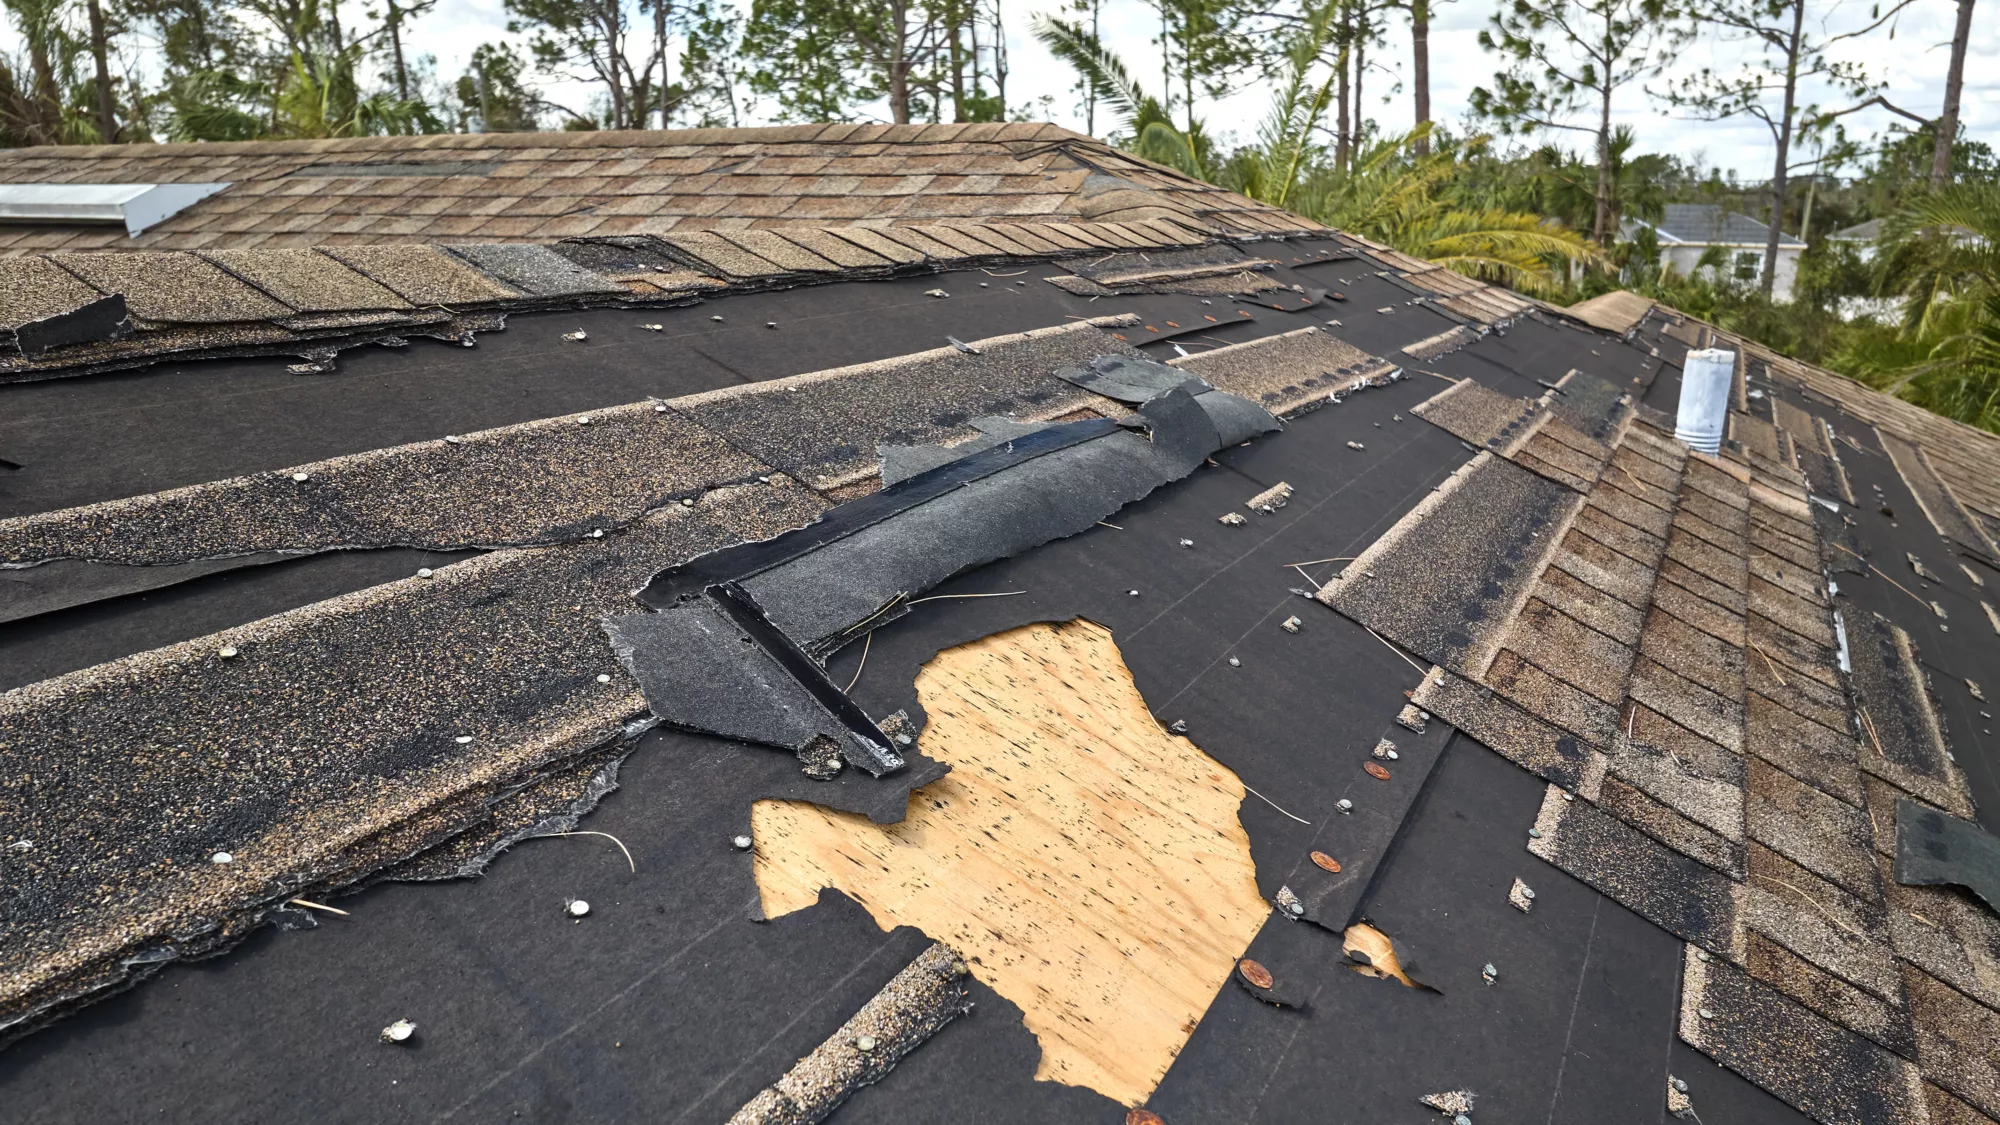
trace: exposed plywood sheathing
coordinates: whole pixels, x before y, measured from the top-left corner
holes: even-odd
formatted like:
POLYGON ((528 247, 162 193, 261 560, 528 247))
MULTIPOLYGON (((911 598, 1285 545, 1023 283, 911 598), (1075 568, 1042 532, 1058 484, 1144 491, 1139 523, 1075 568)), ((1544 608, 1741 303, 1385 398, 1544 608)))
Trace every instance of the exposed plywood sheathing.
POLYGON ((1257 891, 1247 835, 1237 816, 1246 790, 1234 774, 1154 721, 1108 630, 1087 621, 1027 626, 942 653, 918 675, 917 690, 931 721, 922 738, 925 753, 953 764, 952 774, 912 794, 907 820, 889 827, 801 802, 759 801, 753 812, 757 878, 765 912, 773 917, 813 905, 823 888, 836 887, 862 903, 884 928, 910 924, 964 952, 974 976, 1017 1005, 1043 1048, 1037 1078, 1090 1088, 1130 1106, 1149 1097, 1270 911, 1257 891))

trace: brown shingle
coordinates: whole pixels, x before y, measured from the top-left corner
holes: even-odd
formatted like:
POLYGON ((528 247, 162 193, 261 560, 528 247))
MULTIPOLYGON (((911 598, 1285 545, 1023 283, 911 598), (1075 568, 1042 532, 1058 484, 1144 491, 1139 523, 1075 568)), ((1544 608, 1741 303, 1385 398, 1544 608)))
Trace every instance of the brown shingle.
POLYGON ((294 311, 202 259, 187 253, 146 252, 125 254, 65 253, 51 256, 65 268, 103 291, 123 293, 133 314, 159 322, 214 323, 282 317, 294 311))
POLYGON ((420 306, 451 305, 474 305, 521 296, 517 291, 492 279, 433 246, 352 246, 325 250, 328 255, 378 281, 413 304, 420 306))
POLYGON ((49 259, 40 257, 20 257, 0 261, 0 328, 11 330, 25 323, 72 311, 101 297, 101 293, 49 259))
POLYGON ((331 257, 309 250, 263 249, 246 251, 212 250, 203 256, 301 312, 318 312, 410 308, 409 304, 388 289, 331 257))

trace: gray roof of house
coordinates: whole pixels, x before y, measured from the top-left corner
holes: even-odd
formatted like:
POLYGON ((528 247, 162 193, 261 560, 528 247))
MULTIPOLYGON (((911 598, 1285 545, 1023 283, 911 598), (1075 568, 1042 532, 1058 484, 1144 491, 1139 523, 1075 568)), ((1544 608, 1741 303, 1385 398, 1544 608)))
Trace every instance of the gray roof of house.
MULTIPOLYGON (((1652 224, 1659 232, 1683 243, 1705 245, 1762 244, 1767 236, 1768 228, 1765 223, 1738 212, 1724 210, 1719 204, 1667 204, 1662 219, 1652 224)), ((1803 248, 1806 244, 1790 234, 1781 234, 1780 246, 1803 248)))

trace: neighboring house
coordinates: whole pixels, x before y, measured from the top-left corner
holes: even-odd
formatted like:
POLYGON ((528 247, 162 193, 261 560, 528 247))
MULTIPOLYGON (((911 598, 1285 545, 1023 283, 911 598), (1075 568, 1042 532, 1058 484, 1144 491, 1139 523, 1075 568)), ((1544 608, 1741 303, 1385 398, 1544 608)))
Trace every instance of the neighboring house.
POLYGON ((1086 1125, 1466 1121, 1561 1121, 1967 1125, 2000 1119, 2000 920, 1985 902, 1973 810, 2000 829, 1996 747, 1975 719, 1995 685, 1991 519, 2000 515, 2000 440, 1623 292, 1561 311, 1039 124, 992 124, 457 136, 16 150, 1 168, 0 403, 0 1122, 412 1121, 1086 1125), (1726 447, 1708 457, 1671 437, 1685 354, 1713 344, 1741 356, 1726 447), (1939 600, 1821 569, 1835 550, 1908 561, 1939 600))
MULTIPOLYGON (((1629 219, 1624 224, 1626 238, 1641 226, 1653 229, 1660 244, 1660 265, 1684 276, 1694 276, 1705 254, 1713 247, 1722 250, 1725 256, 1724 275, 1741 282, 1758 282, 1761 278, 1768 228, 1763 221, 1711 204, 1668 204, 1659 222, 1629 219)), ((1790 300, 1797 276, 1800 257, 1808 244, 1786 233, 1780 238, 1773 295, 1777 300, 1790 300)))

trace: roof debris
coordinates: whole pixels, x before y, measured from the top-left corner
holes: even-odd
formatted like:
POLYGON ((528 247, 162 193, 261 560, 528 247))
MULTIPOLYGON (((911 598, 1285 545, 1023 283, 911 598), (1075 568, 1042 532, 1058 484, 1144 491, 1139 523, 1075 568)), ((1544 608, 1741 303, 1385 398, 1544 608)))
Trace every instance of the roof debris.
POLYGON ((401 1044, 409 1042, 412 1038, 416 1030, 416 1024, 406 1019, 399 1019, 382 1029, 379 1037, 382 1042, 394 1044, 401 1044))
POLYGON ((1298 616, 1294 615, 1285 619, 1279 626, 1288 633, 1300 633, 1302 626, 1302 621, 1298 616))
POLYGON ((1424 733, 1430 717, 1428 713, 1412 703, 1404 705, 1395 718, 1396 723, 1420 735, 1424 733))
POLYGON ((588 339, 588 333, 584 330, 580 328, 572 332, 562 334, 562 339, 571 342, 582 342, 588 339))
POLYGON ((1286 505, 1293 493, 1293 488, 1286 482, 1281 481, 1249 499, 1245 506, 1251 510, 1269 514, 1286 505))
POLYGON ((1227 526, 1241 526, 1247 523, 1246 518, 1239 513, 1234 512, 1230 512, 1218 517, 1218 522, 1227 526))
POLYGON ((1418 1099, 1420 1103, 1441 1113, 1459 1115, 1469 1114, 1473 1111, 1474 1093, 1468 1090, 1460 1090, 1424 1095, 1418 1099))
POLYGON ((1508 902, 1517 909, 1524 913, 1531 912, 1536 892, 1518 877, 1514 881, 1508 895, 1508 902))

